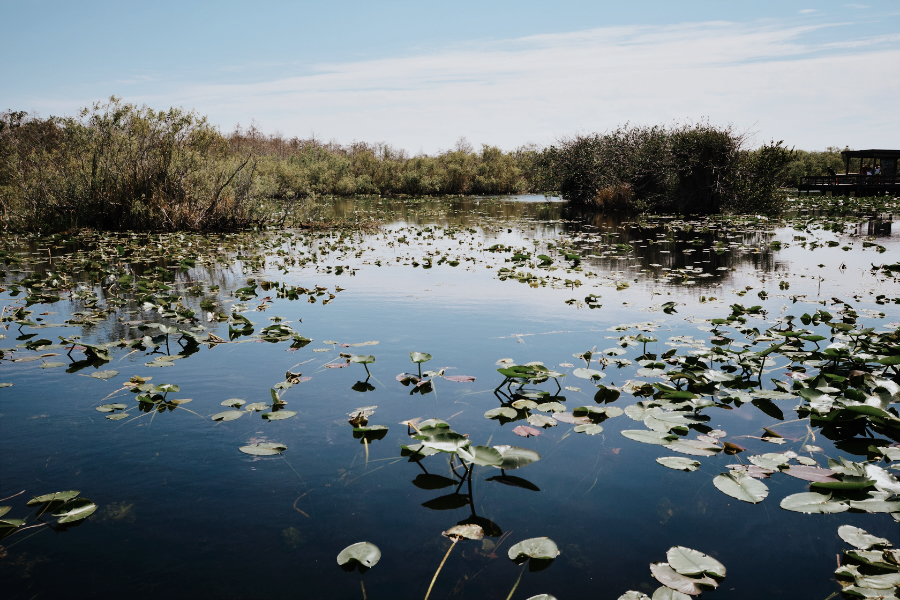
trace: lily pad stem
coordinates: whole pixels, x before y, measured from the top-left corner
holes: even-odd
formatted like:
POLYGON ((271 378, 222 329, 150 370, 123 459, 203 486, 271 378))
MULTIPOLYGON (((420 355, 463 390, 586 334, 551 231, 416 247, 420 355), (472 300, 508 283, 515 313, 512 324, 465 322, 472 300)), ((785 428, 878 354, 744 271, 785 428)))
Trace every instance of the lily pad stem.
POLYGON ((458 540, 455 538, 450 538, 452 543, 450 547, 444 557, 432 579, 428 589, 424 600, 427 600, 430 594, 434 584, 437 578, 449 555, 458 540))
POLYGON ((521 580, 525 569, 527 562, 523 564, 519 576, 515 583, 506 600, 511 600, 511 599, 521 580))
POLYGON ((363 597, 363 600, 367 600, 367 598, 365 590, 364 583, 362 579, 360 579, 361 588, 363 597))

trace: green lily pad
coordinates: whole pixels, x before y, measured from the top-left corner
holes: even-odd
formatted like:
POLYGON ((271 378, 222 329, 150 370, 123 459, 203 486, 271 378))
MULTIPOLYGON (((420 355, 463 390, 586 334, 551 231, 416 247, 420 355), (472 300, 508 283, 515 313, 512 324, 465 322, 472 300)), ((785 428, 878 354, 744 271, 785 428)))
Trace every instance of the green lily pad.
POLYGON ((644 443, 650 444, 663 445, 671 444, 674 441, 679 439, 678 436, 649 430, 623 430, 620 433, 627 438, 644 443))
POLYGON ((492 466, 499 467, 503 462, 503 458, 499 451, 494 448, 487 446, 475 445, 471 445, 467 447, 458 449, 457 453, 460 458, 466 461, 482 466, 492 466))
POLYGON ((596 435, 602 432, 603 428, 600 424, 585 424, 577 425, 572 429, 577 433, 584 433, 590 435, 596 435))
POLYGON ((229 411, 224 411, 216 414, 211 417, 213 421, 231 421, 239 418, 245 414, 245 411, 231 410, 229 411))
POLYGON ((80 492, 76 490, 71 490, 69 491, 63 491, 34 497, 26 504, 29 506, 59 501, 64 502, 71 500, 77 497, 80 492))
POLYGON ((246 403, 243 399, 233 398, 232 399, 228 399, 222 402, 221 405, 229 407, 238 408, 242 406, 246 403))
POLYGON ((239 448, 240 451, 246 454, 258 456, 269 456, 281 454, 283 452, 288 448, 284 445, 279 443, 259 443, 251 445, 243 446, 239 448))
POLYGON ((337 556, 337 563, 342 566, 349 564, 354 561, 367 568, 371 568, 378 563, 381 557, 381 552, 379 548, 373 544, 368 542, 358 542, 343 549, 337 556))
POLYGON ((65 503, 52 513, 52 517, 57 517, 59 524, 69 523, 81 520, 89 516, 95 512, 98 506, 90 500, 85 498, 75 498, 65 503))
POLYGON ((541 459, 541 455, 535 451, 519 447, 504 445, 500 445, 492 447, 499 452, 502 458, 502 462, 498 467, 504 470, 511 470, 520 468, 528 465, 541 459))
POLYGON ((827 514, 844 512, 849 510, 850 506, 842 502, 832 500, 831 494, 822 494, 815 492, 807 492, 790 495, 784 498, 780 504, 781 508, 795 512, 799 512, 807 514, 827 514))
POLYGON ((872 535, 860 528, 849 525, 843 525, 838 528, 838 534, 844 541, 861 550, 867 550, 874 547, 889 547, 892 545, 889 540, 872 535))
POLYGON ((283 410, 275 412, 262 413, 262 418, 271 421, 281 420, 289 418, 294 416, 297 414, 296 411, 283 410))
POLYGON ((726 568, 718 561, 696 550, 690 548, 679 546, 674 546, 667 551, 667 560, 670 566, 679 573, 683 575, 698 575, 707 574, 716 577, 723 578, 726 574, 726 568))
POLYGON ((511 560, 516 561, 522 557, 526 557, 530 559, 549 560, 555 559, 560 553, 556 543, 552 540, 546 537, 538 537, 524 540, 512 546, 508 551, 508 555, 511 560))
POLYGON ((510 407, 496 407, 498 408, 491 409, 485 412, 484 416, 491 419, 500 417, 508 419, 514 419, 518 416, 518 412, 514 408, 510 407))
POLYGON ((659 457, 655 461, 663 466, 676 470, 687 471, 685 472, 696 471, 699 467, 701 462, 684 457, 659 457))
POLYGON ((447 452, 451 453, 455 452, 459 449, 470 445, 470 440, 466 437, 458 433, 450 431, 434 433, 422 441, 423 445, 442 452, 447 452))
POLYGON ((109 379, 114 377, 118 375, 120 371, 112 370, 106 370, 102 371, 98 371, 90 374, 91 377, 99 379, 109 379))
POLYGON ((717 489, 730 496, 749 503, 759 503, 767 497, 769 491, 766 485, 760 481, 752 477, 748 473, 741 471, 732 471, 727 473, 723 473, 717 476, 713 479, 713 483, 717 489))
POLYGON ((426 353, 414 352, 410 352, 410 357, 412 362, 421 364, 429 361, 433 358, 431 354, 426 353))

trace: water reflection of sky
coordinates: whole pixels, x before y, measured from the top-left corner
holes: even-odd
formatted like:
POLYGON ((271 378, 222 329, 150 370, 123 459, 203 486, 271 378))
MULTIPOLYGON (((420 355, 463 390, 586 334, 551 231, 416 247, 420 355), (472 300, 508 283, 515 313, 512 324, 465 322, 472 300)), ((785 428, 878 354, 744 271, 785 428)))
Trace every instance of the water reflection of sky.
MULTIPOLYGON (((809 312, 855 294, 862 320, 880 328, 900 319, 900 305, 875 305, 875 295, 900 296, 898 282, 871 272, 870 265, 898 261, 897 236, 877 239, 887 252, 860 249, 862 239, 828 233, 818 237, 853 242, 853 250, 798 247, 789 229, 730 231, 720 236, 728 250, 706 252, 716 233, 633 227, 605 216, 578 220, 551 206, 486 205, 461 203, 432 221, 470 226, 476 233, 456 231, 455 238, 387 245, 398 236, 381 232, 357 236, 351 251, 323 256, 316 267, 241 274, 239 265, 213 275, 194 268, 188 275, 221 283, 221 299, 251 276, 297 285, 345 288, 330 305, 275 299, 266 311, 245 313, 261 329, 276 314, 314 342, 302 349, 256 341, 205 348, 168 368, 147 369, 148 355, 117 350, 109 367, 121 373, 107 382, 30 363, 2 363, 0 379, 16 386, 0 390, 2 495, 76 489, 102 506, 92 518, 67 532, 43 532, 17 545, 11 537, 0 570, 11 598, 59 595, 82 598, 128 593, 129 597, 275 597, 303 591, 308 597, 361 597, 359 575, 341 572, 333 559, 346 545, 367 539, 381 547, 382 561, 364 577, 367 598, 420 597, 447 547, 440 532, 475 513, 494 522, 509 538, 460 543, 441 573, 433 597, 506 597, 520 570, 505 557, 510 544, 529 537, 550 536, 563 553, 547 570, 524 574, 517 598, 548 592, 560 598, 615 597, 629 589, 655 590, 648 566, 675 544, 712 554, 729 568, 722 586, 734 598, 825 598, 834 591, 834 557, 844 547, 834 532, 845 522, 900 542, 888 514, 799 515, 778 508, 781 497, 808 489, 805 483, 785 477, 767 479, 771 497, 755 506, 719 493, 710 483, 735 457, 703 457, 700 472, 682 473, 660 467, 653 459, 673 452, 625 439, 617 431, 644 427, 625 416, 607 420, 600 436, 575 435, 567 424, 545 430, 538 438, 522 439, 482 414, 498 405, 496 360, 542 361, 549 366, 579 362, 572 354, 613 347, 624 332, 610 330, 621 323, 658 322, 650 350, 661 354, 672 336, 709 337, 694 321, 728 314, 730 304, 762 305, 769 313, 749 321, 762 329, 779 315, 809 312), (412 483, 423 471, 398 453, 407 428, 396 423, 415 417, 440 417, 478 443, 519 445, 539 451, 544 459, 515 472, 541 491, 487 481, 498 471, 479 467, 473 479, 473 505, 436 502, 455 488, 422 489, 412 483), (540 251, 567 239, 585 255, 608 243, 632 244, 634 252, 583 257, 580 272, 523 267, 536 275, 582 280, 580 288, 535 287, 496 275, 511 254, 486 251, 495 244, 540 251), (107 422, 94 408, 128 376, 154 376, 153 383, 177 382, 188 409, 123 422, 107 422), (228 397, 263 402, 288 370, 312 377, 283 394, 296 417, 268 424, 256 413, 225 424, 209 420, 228 397), (393 379, 397 373, 414 370, 409 351, 430 352, 435 359, 423 366, 476 377, 474 384, 437 380, 434 394, 417 395, 393 379), (387 437, 366 447, 353 437, 346 414, 368 404, 378 406, 369 423, 389 426, 387 437), (338 351, 373 353, 371 391, 360 393, 350 387, 367 376, 361 364, 326 370, 338 351), (238 453, 238 445, 273 440, 289 446, 283 458, 254 458, 238 453), (423 257, 436 251, 477 260, 422 269, 423 257), (600 310, 564 301, 598 294, 600 310), (378 340, 377 346, 334 348, 323 340, 351 343, 378 340), (356 275, 327 273, 326 265, 354 268, 356 275), (664 314, 657 305, 676 301, 676 314, 664 314), (776 250, 768 244, 775 239, 792 246, 776 250)), ((736 411, 711 410, 709 425, 737 436, 755 434, 776 420, 748 404, 736 411)), ((569 375, 563 382, 566 406, 594 405, 592 385, 569 375)), ((114 318, 85 334, 96 341, 125 336, 128 328, 114 318)), ((621 385, 635 376, 634 367, 608 367, 604 383, 621 385)), ((803 421, 778 426, 793 445, 809 434, 803 421)), ((422 462, 429 472, 450 477, 445 457, 433 456, 422 462)), ((46 308, 59 323, 79 304, 65 300, 46 308)), ((739 438, 752 454, 784 450, 750 438, 739 438)), ((427 217, 400 215, 387 231, 429 221, 427 217)), ((786 422, 795 418, 791 402, 780 402, 786 422)), ((837 452, 821 435, 816 441, 830 457, 837 452)), ((0 346, 16 345, 14 326, 0 346)), ((41 336, 69 335, 74 329, 49 330, 41 336)), ((625 393, 614 405, 625 406, 635 401, 625 393)), ((111 401, 135 403, 128 392, 111 401)), ((225 338, 228 326, 210 324, 225 338)))

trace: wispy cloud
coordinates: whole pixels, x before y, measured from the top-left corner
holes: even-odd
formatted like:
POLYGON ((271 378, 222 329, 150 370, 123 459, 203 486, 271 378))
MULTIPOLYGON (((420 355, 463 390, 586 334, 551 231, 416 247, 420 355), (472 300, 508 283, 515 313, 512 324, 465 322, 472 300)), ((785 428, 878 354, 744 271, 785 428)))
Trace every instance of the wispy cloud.
POLYGON ((461 44, 440 52, 304 67, 303 74, 254 83, 173 83, 125 97, 156 106, 180 105, 196 109, 226 127, 256 118, 264 129, 304 136, 311 131, 346 143, 352 140, 387 141, 414 151, 447 148, 462 134, 474 142, 494 143, 509 149, 525 142, 550 143, 558 136, 581 130, 604 130, 625 122, 650 124, 704 118, 758 131, 761 138, 775 137, 809 149, 833 144, 874 147, 896 144, 900 128, 894 119, 848 118, 847 104, 875 109, 900 96, 900 35, 812 42, 824 25, 785 26, 715 22, 652 27, 617 27, 473 44, 461 44))

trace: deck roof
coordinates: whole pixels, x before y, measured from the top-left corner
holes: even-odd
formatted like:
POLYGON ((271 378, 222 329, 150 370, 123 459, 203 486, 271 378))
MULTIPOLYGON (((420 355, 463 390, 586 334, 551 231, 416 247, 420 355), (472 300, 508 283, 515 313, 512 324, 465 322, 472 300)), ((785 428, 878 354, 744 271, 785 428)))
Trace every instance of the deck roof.
POLYGON ((880 149, 869 149, 867 150, 845 150, 840 153, 846 158, 900 158, 900 150, 880 149))

